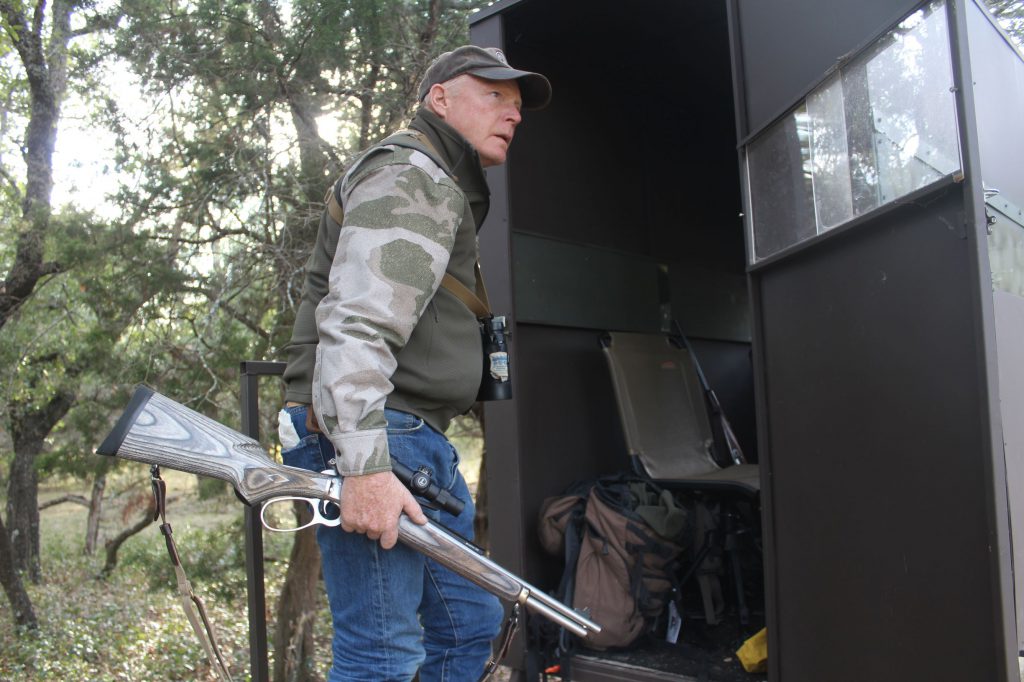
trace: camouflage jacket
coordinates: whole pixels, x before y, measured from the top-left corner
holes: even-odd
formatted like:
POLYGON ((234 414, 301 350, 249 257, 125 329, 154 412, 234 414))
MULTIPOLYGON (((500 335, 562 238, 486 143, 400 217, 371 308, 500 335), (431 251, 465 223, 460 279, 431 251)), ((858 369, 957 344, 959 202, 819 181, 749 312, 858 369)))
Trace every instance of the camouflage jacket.
POLYGON ((421 151, 394 144, 380 144, 363 155, 334 187, 345 213, 340 227, 325 210, 308 274, 303 304, 297 316, 286 375, 289 399, 304 401, 306 383, 316 416, 337 451, 336 465, 341 475, 360 475, 390 470, 384 406, 416 414, 438 431, 444 431, 453 416, 470 409, 479 386, 482 364, 480 339, 476 317, 450 292, 438 286, 446 271, 472 290, 477 252, 476 231, 488 207, 488 192, 477 153, 456 131, 428 111, 420 110, 411 126, 426 135, 445 168, 421 151), (315 326, 310 333, 309 312, 315 304, 315 326), (321 250, 320 267, 316 268, 316 250, 321 250), (312 377, 303 379, 312 363, 312 377), (326 278, 324 264, 332 260, 326 278))

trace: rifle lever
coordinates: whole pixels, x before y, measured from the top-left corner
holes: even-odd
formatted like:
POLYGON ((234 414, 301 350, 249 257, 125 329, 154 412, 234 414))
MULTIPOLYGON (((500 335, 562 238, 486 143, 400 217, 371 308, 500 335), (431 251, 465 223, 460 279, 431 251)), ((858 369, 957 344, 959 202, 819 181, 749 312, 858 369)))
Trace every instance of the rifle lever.
POLYGON ((275 532, 296 532, 317 525, 322 525, 330 527, 341 525, 340 510, 335 502, 313 498, 290 496, 283 496, 268 500, 263 506, 260 513, 261 523, 267 530, 275 532), (309 506, 313 518, 306 524, 295 527, 280 527, 275 525, 266 516, 268 510, 272 505, 287 502, 304 502, 309 506))

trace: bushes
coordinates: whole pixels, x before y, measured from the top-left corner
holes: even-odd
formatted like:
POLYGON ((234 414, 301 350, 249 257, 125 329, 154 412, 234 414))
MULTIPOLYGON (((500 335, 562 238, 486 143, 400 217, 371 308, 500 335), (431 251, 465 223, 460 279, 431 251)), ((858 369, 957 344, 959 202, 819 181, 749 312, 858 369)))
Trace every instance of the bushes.
MULTIPOLYGON (((64 505, 62 510, 44 511, 42 539, 43 581, 37 585, 27 585, 41 624, 37 634, 17 630, 8 618, 0 618, 0 680, 40 682, 55 680, 125 681, 146 680, 215 680, 181 607, 171 564, 156 524, 129 540, 122 549, 121 565, 105 580, 97 579, 103 558, 82 556, 81 528, 85 512, 64 505)), ((203 598, 234 680, 247 680, 249 664, 244 555, 240 508, 237 504, 215 508, 189 499, 171 504, 169 516, 185 569, 197 594, 203 598)), ((272 605, 283 580, 291 538, 287 535, 266 533, 265 538, 267 600, 272 605)), ((317 616, 318 670, 329 668, 330 619, 326 612, 317 616)))
MULTIPOLYGON (((240 518, 235 521, 228 521, 210 529, 184 528, 179 530, 172 521, 173 535, 180 554, 183 567, 194 586, 202 585, 204 593, 211 594, 210 598, 245 601, 246 582, 243 525, 240 518)), ((176 590, 176 578, 165 544, 157 530, 158 540, 145 542, 137 541, 123 548, 121 562, 125 568, 134 568, 144 575, 151 590, 176 590)), ((281 543, 277 536, 267 534, 265 542, 277 545, 281 543)), ((277 553, 287 555, 286 546, 277 553)), ((289 543, 289 538, 281 538, 289 543)))
MULTIPOLYGON (((46 562, 43 582, 29 588, 40 617, 40 628, 36 633, 18 632, 7 622, 0 623, 0 680, 210 680, 205 659, 184 616, 174 591, 165 589, 155 592, 148 589, 146 574, 137 569, 119 569, 106 581, 96 580, 96 560, 70 552, 60 560, 46 562)), ((247 622, 237 616, 239 609, 227 601, 208 599, 208 606, 224 651, 236 672, 248 669, 247 622)))

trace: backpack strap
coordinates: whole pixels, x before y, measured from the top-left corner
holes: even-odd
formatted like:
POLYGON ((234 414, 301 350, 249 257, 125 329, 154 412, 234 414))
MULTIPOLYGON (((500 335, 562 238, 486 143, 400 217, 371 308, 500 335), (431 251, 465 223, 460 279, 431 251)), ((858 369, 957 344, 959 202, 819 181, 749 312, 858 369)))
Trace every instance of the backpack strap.
MULTIPOLYGON (((474 268, 476 292, 471 290, 446 271, 440 284, 457 298, 479 319, 486 319, 492 317, 486 290, 483 280, 479 259, 474 268)), ((378 144, 399 146, 419 151, 427 156, 451 177, 455 178, 451 171, 427 136, 421 132, 411 128, 407 128, 393 134, 378 144)), ((344 214, 339 197, 341 181, 330 187, 324 199, 327 212, 339 226, 343 224, 344 214)))

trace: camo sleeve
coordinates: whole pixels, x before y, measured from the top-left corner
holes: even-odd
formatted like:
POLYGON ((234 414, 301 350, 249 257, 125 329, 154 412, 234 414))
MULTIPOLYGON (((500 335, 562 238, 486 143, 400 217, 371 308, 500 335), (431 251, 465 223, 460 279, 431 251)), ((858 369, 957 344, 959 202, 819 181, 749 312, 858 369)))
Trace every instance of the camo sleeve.
POLYGON ((406 343, 439 286, 447 266, 462 213, 464 198, 454 182, 424 154, 410 150, 391 151, 392 159, 344 182, 341 191, 345 215, 329 277, 329 290, 315 310, 319 335, 313 381, 313 405, 319 423, 337 451, 336 467, 341 475, 361 475, 390 470, 384 404, 393 387, 390 379, 397 367, 396 354, 406 343))

